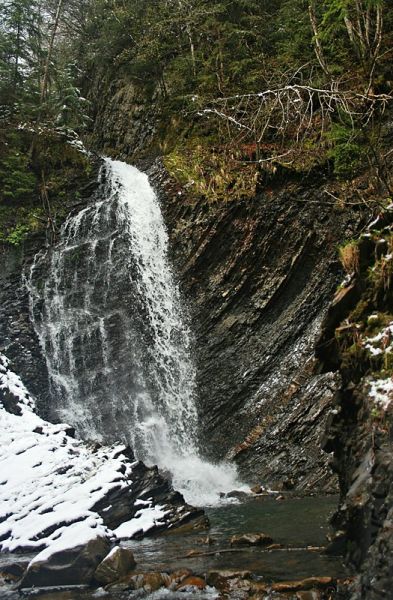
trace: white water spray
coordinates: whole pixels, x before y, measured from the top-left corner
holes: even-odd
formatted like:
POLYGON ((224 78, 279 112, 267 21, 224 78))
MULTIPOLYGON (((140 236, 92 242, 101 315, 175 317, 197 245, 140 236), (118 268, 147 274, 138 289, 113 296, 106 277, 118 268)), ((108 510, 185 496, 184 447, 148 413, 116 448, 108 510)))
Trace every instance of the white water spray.
POLYGON ((190 335, 184 319, 178 287, 168 261, 168 240, 158 200, 145 174, 123 162, 106 159, 97 201, 66 221, 62 229, 60 243, 47 254, 37 256, 31 270, 29 283, 32 318, 46 356, 51 385, 54 418, 72 423, 82 437, 109 441, 123 439, 131 444, 139 458, 172 471, 174 487, 183 493, 187 501, 199 506, 217 503, 219 493, 239 489, 234 466, 209 464, 199 457, 197 447, 198 420, 195 402, 195 370, 191 355, 190 335))

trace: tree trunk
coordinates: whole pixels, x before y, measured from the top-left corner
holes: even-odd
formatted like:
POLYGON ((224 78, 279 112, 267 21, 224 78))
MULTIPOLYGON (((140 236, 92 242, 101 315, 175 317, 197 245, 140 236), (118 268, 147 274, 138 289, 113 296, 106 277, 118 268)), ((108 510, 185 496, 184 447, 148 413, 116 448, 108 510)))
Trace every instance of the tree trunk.
POLYGON ((313 32, 314 50, 318 61, 322 69, 327 76, 330 76, 330 74, 324 55, 322 46, 320 42, 318 27, 317 18, 316 16, 314 0, 309 1, 309 15, 311 27, 313 32))
POLYGON ((46 98, 48 82, 49 72, 49 68, 53 52, 54 42, 58 27, 63 3, 63 0, 58 0, 57 8, 51 36, 46 59, 45 63, 44 72, 41 89, 40 104, 41 108, 46 98))

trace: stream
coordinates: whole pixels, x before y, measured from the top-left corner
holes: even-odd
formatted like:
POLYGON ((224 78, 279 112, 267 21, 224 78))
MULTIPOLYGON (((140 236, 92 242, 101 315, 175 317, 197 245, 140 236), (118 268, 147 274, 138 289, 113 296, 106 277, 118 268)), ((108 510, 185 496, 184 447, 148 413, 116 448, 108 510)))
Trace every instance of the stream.
MULTIPOLYGON (((328 520, 337 506, 337 496, 313 497, 298 497, 287 495, 284 500, 277 500, 275 496, 254 497, 244 501, 206 508, 211 525, 209 530, 194 532, 164 534, 156 537, 122 543, 133 550, 137 564, 134 572, 169 572, 184 568, 189 569, 196 575, 204 576, 210 571, 250 571, 255 579, 268 583, 315 577, 345 577, 347 573, 340 556, 326 556, 321 548, 326 544, 326 535, 328 531, 328 520), (268 532, 281 547, 270 551, 260 547, 231 548, 229 542, 231 536, 236 534, 268 532), (186 556, 191 551, 199 552, 200 556, 186 556)), ((1 598, 13 600, 25 597, 43 600, 91 600, 102 597, 108 600, 123 600, 137 598, 161 599, 191 598, 213 598, 218 597, 213 589, 193 593, 158 591, 148 594, 140 590, 123 592, 79 589, 45 590, 20 594, 8 586, 0 590, 1 598)), ((26 560, 29 555, 0 555, 0 566, 19 559, 26 560)))

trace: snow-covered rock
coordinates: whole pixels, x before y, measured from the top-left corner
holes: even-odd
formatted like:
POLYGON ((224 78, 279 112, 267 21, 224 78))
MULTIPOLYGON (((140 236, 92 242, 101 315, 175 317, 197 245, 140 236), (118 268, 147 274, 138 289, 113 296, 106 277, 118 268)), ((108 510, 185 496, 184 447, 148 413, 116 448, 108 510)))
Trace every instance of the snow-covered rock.
POLYGON ((36 564, 50 563, 53 557, 73 548, 78 555, 81 548, 98 539, 113 543, 118 537, 127 538, 150 533, 203 517, 203 513, 185 504, 183 497, 172 489, 169 481, 162 476, 156 467, 149 468, 134 459, 131 449, 119 444, 108 447, 91 446, 70 436, 71 428, 64 424, 50 424, 35 413, 35 402, 17 375, 10 370, 8 358, 0 354, 0 551, 35 551, 40 552, 32 561, 29 570, 36 564))
POLYGON ((62 536, 56 543, 42 552, 31 561, 20 584, 20 588, 42 587, 64 585, 78 585, 89 584, 92 580, 97 566, 108 553, 111 543, 106 533, 99 530, 95 533, 85 521, 82 525, 76 523, 69 527, 66 536, 62 536), (74 535, 78 542, 76 546, 73 540, 74 535))

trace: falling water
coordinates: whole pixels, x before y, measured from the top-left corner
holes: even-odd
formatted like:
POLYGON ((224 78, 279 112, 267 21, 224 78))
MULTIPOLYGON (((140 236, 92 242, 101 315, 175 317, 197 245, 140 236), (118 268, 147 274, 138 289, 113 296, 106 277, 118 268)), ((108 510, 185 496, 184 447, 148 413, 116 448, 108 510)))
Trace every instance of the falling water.
POLYGON ((81 437, 108 442, 122 440, 131 444, 139 458, 172 471, 174 486, 181 490, 189 501, 199 504, 214 502, 218 491, 227 491, 236 485, 234 468, 224 465, 211 465, 199 458, 197 448, 197 414, 195 402, 195 370, 190 351, 190 336, 182 310, 179 291, 167 257, 168 240, 159 204, 146 175, 125 163, 105 159, 96 201, 66 221, 61 232, 59 244, 45 253, 37 255, 30 272, 29 285, 32 319, 46 357, 51 387, 51 418, 72 423, 81 437))

